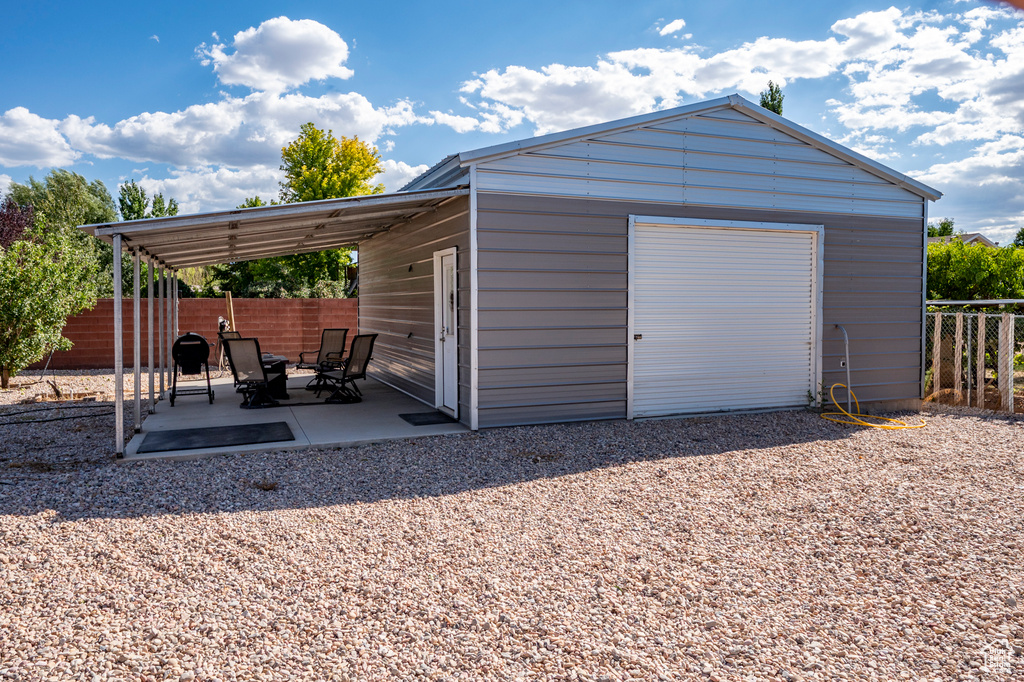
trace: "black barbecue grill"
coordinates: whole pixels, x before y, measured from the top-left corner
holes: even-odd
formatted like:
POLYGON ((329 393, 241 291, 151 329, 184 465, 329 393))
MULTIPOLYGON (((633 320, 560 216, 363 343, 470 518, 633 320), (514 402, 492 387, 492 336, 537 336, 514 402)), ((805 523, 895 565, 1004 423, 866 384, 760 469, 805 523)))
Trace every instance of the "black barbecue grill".
POLYGON ((189 332, 178 337, 172 346, 171 353, 174 365, 173 378, 170 396, 170 404, 173 408, 176 395, 208 395, 211 405, 214 399, 214 392, 210 383, 209 364, 210 345, 205 338, 193 332, 189 332), (205 369, 207 387, 201 388, 178 389, 177 384, 178 375, 201 375, 205 369))

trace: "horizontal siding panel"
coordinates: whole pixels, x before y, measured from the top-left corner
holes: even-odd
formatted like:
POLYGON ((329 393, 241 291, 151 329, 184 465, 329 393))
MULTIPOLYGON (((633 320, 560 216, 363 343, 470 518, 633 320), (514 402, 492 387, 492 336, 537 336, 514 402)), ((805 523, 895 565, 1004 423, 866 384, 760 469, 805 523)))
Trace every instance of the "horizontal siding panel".
MULTIPOLYGON (((528 348, 508 348, 497 350, 479 349, 480 368, 527 367, 552 367, 609 363, 625 363, 627 359, 626 343, 620 345, 597 347, 528 348)), ((481 388, 487 387, 481 384, 481 388)))
POLYGON ((529 157, 572 159, 587 161, 665 166, 698 170, 712 170, 765 175, 778 175, 792 178, 817 179, 876 185, 890 184, 883 179, 850 164, 816 163, 805 161, 781 161, 774 158, 764 158, 720 153, 696 152, 691 150, 639 147, 590 141, 573 143, 525 155, 529 157))
POLYGON ((479 255, 479 269, 486 270, 516 269, 528 271, 533 270, 542 270, 585 271, 589 273, 621 273, 627 270, 627 254, 571 254, 519 251, 488 251, 480 250, 479 255))
POLYGON ((922 248, 923 238, 920 230, 913 227, 902 231, 860 230, 854 228, 841 229, 837 228, 826 231, 825 242, 826 249, 847 246, 853 247, 872 246, 876 248, 912 248, 917 250, 919 256, 922 248))
POLYGON ((627 368, 625 363, 617 364, 577 365, 558 367, 533 367, 502 369, 480 369, 480 378, 482 385, 496 388, 576 384, 585 385, 626 381, 627 368))
POLYGON ((920 320, 921 314, 921 300, 920 287, 918 291, 902 292, 852 292, 848 291, 826 292, 824 302, 831 308, 871 307, 877 309, 897 309, 902 308, 906 310, 905 319, 910 320, 920 320))
POLYGON ((851 292, 853 296, 868 295, 878 293, 891 294, 900 294, 910 292, 914 292, 920 295, 922 281, 919 269, 916 273, 900 277, 873 276, 868 274, 861 276, 845 276, 826 274, 824 278, 824 294, 829 296, 838 292, 851 292))
POLYGON ((486 409, 498 406, 503 408, 527 406, 541 404, 552 404, 600 402, 611 400, 621 401, 626 399, 626 385, 625 381, 611 383, 597 384, 583 384, 548 386, 535 386, 516 388, 503 388, 481 389, 479 393, 480 406, 486 409))
POLYGON ((900 277, 921 279, 922 262, 875 262, 864 260, 834 259, 825 257, 825 272, 831 277, 853 276, 866 277, 900 277))
POLYGON ((627 244, 625 235, 547 233, 543 232, 525 232, 489 231, 478 234, 478 242, 480 250, 500 250, 517 251, 528 250, 535 253, 600 253, 625 254, 627 244))
POLYGON ((593 308, 605 310, 617 309, 625 311, 629 293, 623 288, 617 291, 597 290, 579 290, 563 291, 553 289, 489 291, 486 297, 489 308, 481 307, 480 315, 489 310, 516 309, 528 308, 533 309, 582 309, 593 308))
POLYGON ((826 244, 824 256, 826 260, 874 261, 880 263, 913 263, 920 267, 922 250, 920 246, 916 247, 886 247, 863 244, 854 246, 850 245, 833 245, 826 244))
POLYGON ((625 417, 625 408, 626 404, 624 400, 598 403, 552 405, 536 405, 525 407, 493 409, 480 408, 479 416, 481 427, 495 427, 525 424, 540 424, 607 419, 620 419, 625 417))
POLYGON ((750 166, 734 168, 655 165, 652 159, 645 164, 600 161, 591 159, 566 159, 553 156, 523 155, 489 162, 481 167, 488 171, 545 178, 583 178, 601 180, 693 186, 832 197, 854 197, 892 201, 907 201, 920 204, 920 198, 895 185, 880 182, 860 183, 812 176, 804 177, 783 174, 786 169, 777 163, 760 173, 750 166))
MULTIPOLYGON (((487 218, 478 223, 478 238, 486 240, 491 231, 514 231, 522 233, 563 233, 626 236, 627 230, 623 224, 620 216, 574 215, 539 213, 521 213, 509 209, 514 207, 499 199, 499 205, 493 208, 481 208, 479 213, 487 218)), ((501 195, 480 195, 481 205, 500 196, 501 195)))
POLYGON ((506 192, 649 202, 682 203, 751 208, 908 217, 918 217, 924 213, 921 202, 902 202, 823 196, 752 191, 711 186, 652 184, 583 178, 570 178, 493 173, 481 169, 478 173, 478 191, 483 192, 506 192))
POLYGON ((508 329, 493 331, 482 329, 478 332, 480 349, 512 348, 527 349, 533 348, 572 347, 599 345, 626 344, 626 330, 624 326, 616 328, 592 328, 583 333, 578 329, 546 328, 522 329, 508 329))
MULTIPOLYGON (((436 211, 360 243, 360 332, 379 334, 368 373, 378 379, 407 392, 430 405, 434 403, 433 252, 453 246, 458 248, 458 299, 460 323, 469 324, 469 229, 468 198, 460 198, 441 207, 436 211)), ((460 418, 468 420, 468 396, 460 392, 460 418)), ((469 385, 468 371, 460 370, 459 383, 469 385)))
POLYGON ((625 310, 621 309, 597 308, 578 309, 572 308, 565 308, 546 310, 519 310, 506 308, 498 310, 490 309, 479 312, 479 329, 495 329, 576 328, 599 327, 612 325, 625 328, 627 322, 625 310))
POLYGON ((738 139, 720 138, 702 135, 676 133, 669 131, 646 128, 618 133, 598 138, 601 142, 671 149, 685 149, 689 151, 757 157, 769 159, 787 160, 838 165, 848 165, 845 161, 823 151, 808 145, 785 144, 738 139))
POLYGON ((481 291, 491 289, 613 289, 627 290, 627 273, 550 272, 522 270, 504 270, 502 271, 478 271, 478 280, 481 291))
POLYGON ((719 137, 729 137, 738 139, 791 144, 797 146, 810 146, 805 143, 781 131, 759 122, 746 122, 717 120, 696 116, 693 116, 646 127, 655 130, 695 134, 719 137))

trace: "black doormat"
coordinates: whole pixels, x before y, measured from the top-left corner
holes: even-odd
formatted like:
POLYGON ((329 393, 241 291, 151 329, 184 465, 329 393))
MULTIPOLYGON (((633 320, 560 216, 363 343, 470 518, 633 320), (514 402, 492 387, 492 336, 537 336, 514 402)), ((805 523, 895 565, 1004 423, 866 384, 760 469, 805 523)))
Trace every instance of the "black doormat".
POLYGON ((296 440, 287 422, 275 422, 264 424, 252 424, 149 432, 136 452, 143 453, 243 445, 296 440))
POLYGON ((420 426, 450 423, 455 423, 458 421, 447 415, 437 411, 430 412, 403 414, 398 415, 404 420, 414 426, 420 426))

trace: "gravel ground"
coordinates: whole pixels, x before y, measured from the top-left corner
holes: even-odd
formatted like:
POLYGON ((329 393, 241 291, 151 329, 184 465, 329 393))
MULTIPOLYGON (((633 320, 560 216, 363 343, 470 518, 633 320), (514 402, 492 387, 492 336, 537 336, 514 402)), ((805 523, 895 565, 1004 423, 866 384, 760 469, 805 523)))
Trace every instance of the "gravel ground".
MULTIPOLYGON (((111 415, 14 426, 16 407, 0 407, 0 680, 527 679, 893 680, 1024 679, 1024 576, 1024 468, 1020 420, 954 407, 927 414, 928 428, 914 431, 867 430, 837 425, 803 412, 713 418, 512 428, 343 449, 226 456, 199 462, 116 465, 110 460, 111 415)), ((77 377, 82 384, 110 382, 109 377, 77 377)))

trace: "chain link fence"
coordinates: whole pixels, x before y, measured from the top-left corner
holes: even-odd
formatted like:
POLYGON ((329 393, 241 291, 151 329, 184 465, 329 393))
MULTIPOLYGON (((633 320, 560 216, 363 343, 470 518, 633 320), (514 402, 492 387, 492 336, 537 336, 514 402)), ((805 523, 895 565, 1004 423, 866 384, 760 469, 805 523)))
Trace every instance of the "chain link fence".
POLYGON ((1024 316, 1007 313, 987 313, 944 308, 944 310, 926 313, 925 376, 925 399, 952 405, 967 405, 1005 412, 1024 412, 1024 316))

